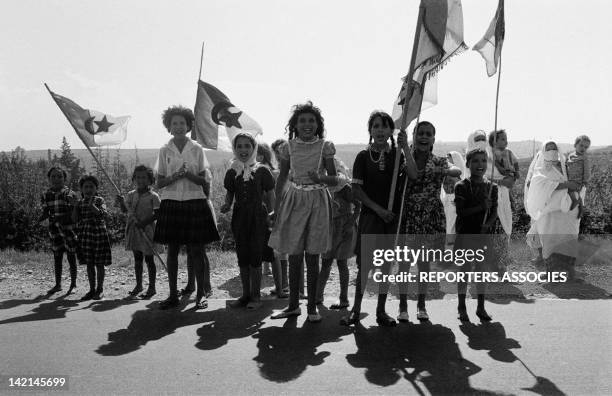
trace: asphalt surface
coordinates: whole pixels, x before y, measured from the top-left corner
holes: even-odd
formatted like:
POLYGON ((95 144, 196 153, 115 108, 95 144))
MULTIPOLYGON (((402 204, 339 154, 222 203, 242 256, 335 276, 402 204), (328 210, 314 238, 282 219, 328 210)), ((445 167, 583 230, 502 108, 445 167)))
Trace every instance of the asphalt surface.
MULTIPOLYGON (((492 323, 480 324, 474 314, 475 300, 467 302, 472 324, 461 324, 456 317, 456 300, 438 300, 427 302, 432 323, 415 323, 415 301, 410 302, 411 323, 392 328, 380 328, 375 323, 375 301, 364 300, 362 323, 356 329, 338 325, 342 313, 322 309, 324 320, 318 324, 306 323, 306 313, 294 320, 272 320, 268 317, 273 309, 283 307, 286 301, 270 300, 258 311, 226 308, 226 300, 211 300, 207 311, 189 311, 191 305, 171 311, 158 311, 157 302, 114 300, 82 302, 60 297, 55 299, 0 300, 0 393, 10 395, 19 391, 8 387, 6 376, 69 376, 68 389, 55 391, 51 394, 414 394, 562 394, 575 395, 612 394, 612 301, 608 299, 592 300, 522 300, 488 303, 488 311, 495 317, 492 323)), ((388 303, 388 312, 396 312, 396 300, 388 303)), ((38 393, 30 388, 26 394, 38 393)))

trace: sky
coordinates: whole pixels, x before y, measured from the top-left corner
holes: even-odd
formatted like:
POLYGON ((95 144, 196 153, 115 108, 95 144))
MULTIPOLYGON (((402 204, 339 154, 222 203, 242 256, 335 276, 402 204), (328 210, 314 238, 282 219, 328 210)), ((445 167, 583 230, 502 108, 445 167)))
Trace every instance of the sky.
MULTIPOLYGON (((419 0, 321 0, 299 1, 275 0, 122 1, 56 0, 23 0, 4 4, 0 20, 0 107, 4 124, 1 129, 0 150, 58 148, 64 135, 75 149, 84 147, 43 86, 45 81, 53 91, 72 99, 83 107, 119 116, 131 115, 127 140, 121 148, 158 148, 170 138, 161 122, 161 112, 174 103, 194 107, 202 41, 205 45, 202 78, 217 87, 264 128, 263 142, 282 137, 293 105, 310 99, 322 109, 328 139, 338 143, 368 143, 367 120, 371 111, 379 109, 390 112, 410 62, 419 0)), ((506 38, 503 49, 498 118, 498 126, 507 130, 510 141, 553 138, 568 144, 579 134, 587 133, 595 146, 612 144, 607 113, 612 102, 609 52, 612 42, 612 3, 608 0, 506 0, 506 38)), ((436 124, 438 141, 463 141, 476 129, 492 130, 494 123, 497 75, 488 79, 481 55, 471 50, 453 58, 438 75, 438 105, 424 111, 420 118, 436 124)), ((484 34, 497 8, 496 0, 462 0, 466 44, 472 47, 484 34)))

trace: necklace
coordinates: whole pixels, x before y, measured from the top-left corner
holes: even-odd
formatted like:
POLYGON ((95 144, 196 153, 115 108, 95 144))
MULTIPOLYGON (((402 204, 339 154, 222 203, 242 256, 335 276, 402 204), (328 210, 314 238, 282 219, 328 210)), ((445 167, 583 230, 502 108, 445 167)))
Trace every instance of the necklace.
POLYGON ((388 147, 380 151, 374 149, 372 145, 370 144, 368 148, 368 151, 370 159, 373 163, 378 164, 378 168, 381 172, 385 170, 385 152, 387 151, 388 147), (379 156, 378 160, 374 160, 372 153, 373 151, 378 152, 379 156))

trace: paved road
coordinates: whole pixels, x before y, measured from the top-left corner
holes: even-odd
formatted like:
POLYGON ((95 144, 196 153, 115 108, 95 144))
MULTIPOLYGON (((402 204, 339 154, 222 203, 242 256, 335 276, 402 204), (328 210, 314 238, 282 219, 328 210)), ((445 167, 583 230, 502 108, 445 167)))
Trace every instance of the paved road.
MULTIPOLYGON (((269 319, 270 310, 283 306, 281 301, 271 300, 259 311, 229 310, 224 300, 213 300, 206 311, 158 311, 156 302, 109 300, 84 303, 61 298, 49 300, 0 300, 0 375, 69 375, 69 394, 211 393, 216 394, 261 394, 280 393, 303 394, 447 394, 464 393, 499 394, 612 394, 612 300, 522 300, 488 306, 496 321, 486 325, 474 324, 462 325, 456 320, 455 301, 437 300, 428 304, 433 323, 401 325, 395 328, 378 328, 372 314, 363 319, 361 326, 354 330, 337 325, 340 313, 323 310, 324 321, 319 324, 305 323, 305 314, 293 321, 274 321, 269 319)), ((374 312, 374 300, 364 302, 363 312, 374 312)), ((2 387, 0 394, 17 394, 2 387)), ((397 300, 388 305, 395 310, 397 300)))

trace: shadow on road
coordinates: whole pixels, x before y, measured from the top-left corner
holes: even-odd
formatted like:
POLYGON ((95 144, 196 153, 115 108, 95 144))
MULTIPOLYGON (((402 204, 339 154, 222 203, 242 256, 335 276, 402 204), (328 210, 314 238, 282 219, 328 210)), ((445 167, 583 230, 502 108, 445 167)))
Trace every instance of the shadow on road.
POLYGON ((67 313, 72 308, 79 306, 79 301, 75 300, 67 300, 65 296, 61 296, 48 302, 42 303, 35 308, 31 310, 32 313, 26 315, 15 317, 0 321, 0 325, 10 323, 24 322, 48 320, 65 318, 67 313))
POLYGON ((48 295, 42 294, 34 298, 30 299, 12 299, 0 301, 0 310, 5 309, 10 309, 22 305, 30 304, 34 304, 42 301, 49 297, 48 295))
POLYGON ((460 329, 468 338, 468 345, 471 349, 488 351, 488 355, 495 360, 506 363, 520 362, 527 371, 536 380, 536 384, 530 388, 521 388, 527 390, 540 395, 565 395, 552 381, 544 377, 538 376, 511 350, 521 348, 520 342, 511 338, 507 338, 505 329, 501 323, 497 322, 478 324, 466 323, 460 325, 460 329))
POLYGON ((321 313, 324 317, 323 323, 309 323, 306 319, 306 315, 291 318, 284 321, 278 321, 283 327, 266 327, 259 330, 253 337, 257 339, 258 355, 252 359, 258 363, 260 375, 267 380, 279 383, 289 382, 296 379, 310 366, 317 366, 323 364, 326 358, 331 355, 330 351, 320 350, 323 344, 340 341, 342 337, 350 334, 351 329, 345 326, 338 325, 341 316, 341 312, 332 312, 322 308, 321 313), (305 321, 302 327, 297 328, 297 321, 305 321))
POLYGON ((550 283, 543 285, 544 288, 559 298, 564 299, 584 299, 588 300, 595 299, 608 299, 612 298, 609 292, 601 288, 581 280, 576 281, 561 283, 550 283))
POLYGON ((101 346, 95 351, 99 354, 107 356, 115 356, 127 354, 135 351, 152 341, 159 340, 174 333, 178 328, 205 323, 202 327, 197 330, 200 339, 195 346, 200 349, 209 350, 221 347, 231 339, 247 337, 256 332, 263 323, 263 319, 269 316, 272 311, 285 305, 286 301, 276 300, 267 300, 259 310, 249 311, 242 309, 222 308, 214 310, 189 310, 181 311, 187 304, 187 300, 183 300, 181 306, 177 309, 164 311, 157 309, 159 303, 155 302, 148 304, 146 309, 136 311, 127 327, 108 333, 108 343, 101 346))
POLYGON ((481 371, 480 367, 462 357, 453 332, 449 328, 439 325, 410 323, 393 328, 374 327, 368 328, 357 326, 354 333, 357 352, 346 356, 347 361, 355 368, 365 368, 365 376, 368 381, 379 386, 391 386, 404 379, 420 394, 497 394, 486 390, 471 388, 469 381, 469 377, 481 371))

